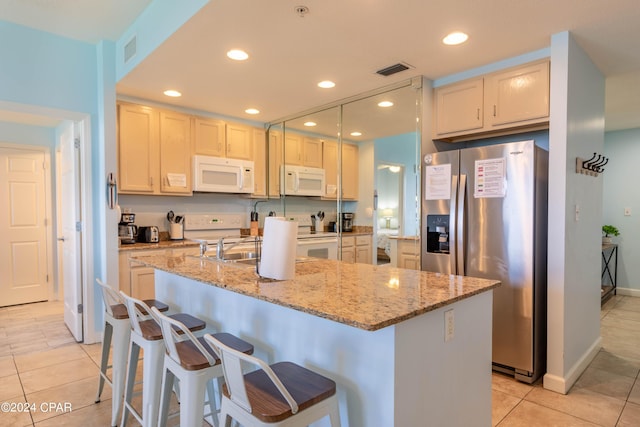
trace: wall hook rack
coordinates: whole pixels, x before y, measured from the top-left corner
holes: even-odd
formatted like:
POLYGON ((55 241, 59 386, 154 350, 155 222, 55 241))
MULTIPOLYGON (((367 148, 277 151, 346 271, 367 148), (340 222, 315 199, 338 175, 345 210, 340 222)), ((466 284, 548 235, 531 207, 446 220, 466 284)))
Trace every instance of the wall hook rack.
POLYGON ((597 177, 600 173, 604 172, 604 166, 609 162, 609 158, 594 152, 592 158, 585 160, 579 157, 576 158, 576 173, 578 173, 592 176, 597 177))

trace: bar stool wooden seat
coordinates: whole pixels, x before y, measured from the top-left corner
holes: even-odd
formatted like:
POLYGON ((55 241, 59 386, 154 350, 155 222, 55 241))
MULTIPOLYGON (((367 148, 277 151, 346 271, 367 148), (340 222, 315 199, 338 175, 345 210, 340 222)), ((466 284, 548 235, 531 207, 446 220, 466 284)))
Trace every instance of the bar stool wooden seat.
POLYGON ((220 415, 220 425, 230 427, 232 419, 238 422, 244 427, 289 426, 306 426, 326 416, 330 417, 331 427, 340 427, 340 420, 338 402, 336 394, 336 385, 334 381, 296 364, 289 362, 281 362, 269 365, 257 358, 234 350, 210 334, 205 334, 204 338, 218 354, 222 361, 224 376, 226 383, 223 387, 223 391, 220 415), (242 362, 259 367, 259 369, 244 375, 242 373, 242 362))
MULTIPOLYGON (((179 379, 180 389, 180 427, 187 427, 201 426, 204 413, 205 397, 205 389, 208 396, 209 409, 215 426, 218 426, 218 416, 215 403, 216 399, 213 386, 213 379, 223 377, 222 367, 219 359, 211 347, 207 345, 203 337, 196 338, 183 324, 172 318, 162 314, 156 309, 152 307, 152 312, 162 327, 166 352, 164 359, 161 400, 158 427, 165 427, 168 417, 169 403, 175 379, 179 379), (176 332, 181 330, 182 336, 176 332)), ((215 333, 214 337, 228 346, 244 354, 252 354, 254 349, 253 345, 231 334, 225 333, 215 333)))
MULTIPOLYGON (((163 337, 161 327, 154 319, 146 315, 151 312, 151 308, 144 302, 126 295, 121 291, 120 293, 124 300, 128 312, 130 325, 129 356, 124 395, 121 427, 125 427, 130 413, 144 427, 153 427, 157 426, 164 347, 163 337), (140 349, 144 351, 142 389, 142 413, 138 412, 132 405, 132 401, 140 349)), ((206 325, 204 321, 184 313, 179 313, 170 315, 170 317, 183 323, 188 330, 195 331, 204 329, 206 325)))
MULTIPOLYGON (((96 279, 101 291, 105 308, 104 319, 104 331, 102 345, 99 379, 99 384, 95 403, 99 403, 106 381, 112 388, 112 412, 111 425, 116 427, 119 413, 122 407, 125 376, 126 372, 127 354, 131 328, 127 311, 122 298, 119 293, 99 279, 96 279), (108 365, 110 349, 113 343, 112 364, 108 365), (111 368, 111 377, 107 372, 111 368)), ((149 307, 156 307, 159 311, 164 312, 168 310, 168 305, 155 300, 144 300, 149 307)))

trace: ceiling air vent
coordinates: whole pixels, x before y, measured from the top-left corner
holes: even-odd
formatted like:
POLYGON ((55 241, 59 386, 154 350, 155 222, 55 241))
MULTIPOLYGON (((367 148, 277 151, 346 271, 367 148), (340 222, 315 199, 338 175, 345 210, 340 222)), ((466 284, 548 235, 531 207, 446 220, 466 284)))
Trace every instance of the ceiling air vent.
POLYGON ((412 67, 407 64, 403 63, 398 63, 379 70, 375 73, 385 76, 388 76, 407 70, 412 67))
POLYGON ((125 44, 124 49, 124 63, 126 64, 130 59, 136 55, 137 51, 137 36, 135 35, 125 44))

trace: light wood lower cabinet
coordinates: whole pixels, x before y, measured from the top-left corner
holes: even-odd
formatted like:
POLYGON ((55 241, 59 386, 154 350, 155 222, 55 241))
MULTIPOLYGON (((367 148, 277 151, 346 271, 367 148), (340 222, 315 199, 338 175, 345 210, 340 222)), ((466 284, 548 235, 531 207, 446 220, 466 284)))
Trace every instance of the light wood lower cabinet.
POLYGON ((371 235, 357 235, 355 236, 342 236, 341 243, 342 261, 350 263, 358 263, 371 264, 372 260, 371 235))
POLYGON ((155 296, 155 269, 144 265, 136 260, 136 258, 153 255, 167 254, 172 256, 189 255, 197 255, 199 252, 199 248, 194 246, 189 248, 159 249, 121 251, 119 254, 119 289, 132 297, 139 299, 153 299, 155 296))
POLYGON ((420 255, 420 244, 419 240, 413 239, 394 239, 390 239, 390 253, 391 265, 401 268, 417 270, 421 270, 420 255))

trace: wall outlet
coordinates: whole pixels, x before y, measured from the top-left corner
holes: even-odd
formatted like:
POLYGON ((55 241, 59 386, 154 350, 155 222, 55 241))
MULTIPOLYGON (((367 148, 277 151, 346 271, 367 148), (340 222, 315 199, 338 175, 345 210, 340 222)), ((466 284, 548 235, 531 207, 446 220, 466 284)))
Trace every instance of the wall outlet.
POLYGON ((632 211, 630 207, 626 207, 625 209, 624 207, 624 216, 630 216, 632 215, 632 211))
POLYGON ((454 311, 455 310, 452 309, 445 311, 444 315, 445 321, 445 342, 447 342, 453 339, 454 337, 454 331, 455 327, 454 322, 454 311))

